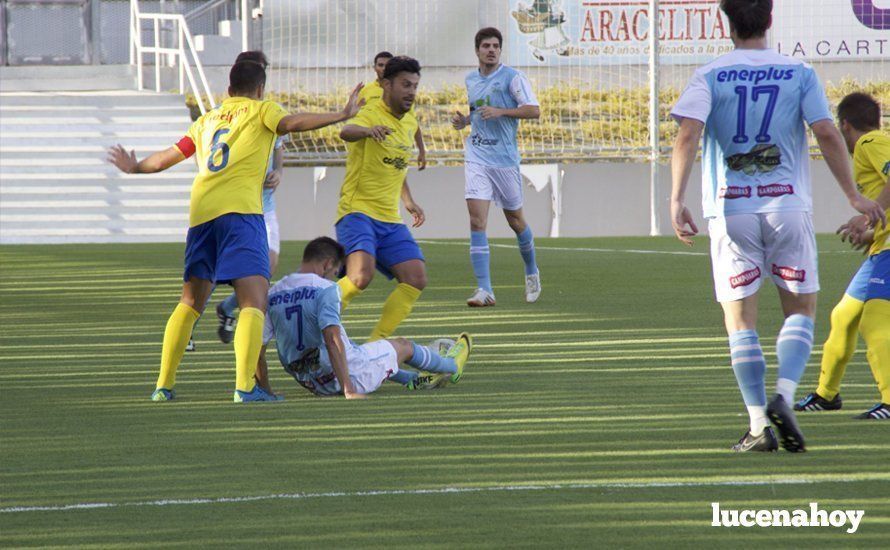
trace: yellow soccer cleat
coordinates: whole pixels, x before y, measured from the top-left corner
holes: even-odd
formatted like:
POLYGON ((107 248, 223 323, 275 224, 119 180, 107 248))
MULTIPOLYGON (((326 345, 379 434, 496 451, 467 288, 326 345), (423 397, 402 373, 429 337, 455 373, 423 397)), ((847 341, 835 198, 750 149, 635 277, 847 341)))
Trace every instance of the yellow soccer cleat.
POLYGON ((460 380, 472 348, 472 340, 469 334, 465 332, 460 334, 456 340, 456 342, 445 356, 453 359, 457 365, 457 372, 450 376, 451 383, 456 383, 460 380))

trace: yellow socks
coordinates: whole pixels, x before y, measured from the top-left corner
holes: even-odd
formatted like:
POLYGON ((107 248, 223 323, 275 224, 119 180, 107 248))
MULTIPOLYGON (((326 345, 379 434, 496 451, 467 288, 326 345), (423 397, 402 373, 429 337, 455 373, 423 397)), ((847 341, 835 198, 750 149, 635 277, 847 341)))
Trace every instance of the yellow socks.
POLYGON ((399 283, 389 296, 384 304, 381 318, 369 337, 369 341, 373 341, 383 339, 391 336, 399 325, 411 312, 414 304, 420 296, 421 290, 404 283, 399 283))
POLYGON ((345 276, 339 279, 337 283, 340 288, 341 300, 341 311, 346 309, 353 298, 359 295, 363 290, 359 288, 346 276, 345 276))
POLYGON ((156 388, 173 389, 177 370, 182 358, 193 328, 200 315, 196 310, 184 304, 179 303, 169 318, 165 330, 163 341, 160 371, 156 388))
POLYGON ((819 382, 817 393, 822 397, 828 400, 832 399, 840 392, 840 386, 847 364, 855 351, 857 340, 857 334, 864 303, 844 293, 842 300, 832 309, 830 334, 823 347, 823 352, 819 382))
POLYGON ((878 299, 871 299, 865 303, 859 328, 867 346, 867 357, 875 379, 877 381, 882 403, 890 403, 890 300, 878 299))
POLYGON ((256 308, 247 307, 240 310, 234 337, 234 342, 236 365, 236 389, 245 392, 251 392, 255 385, 254 375, 262 346, 263 330, 265 315, 262 311, 256 308))

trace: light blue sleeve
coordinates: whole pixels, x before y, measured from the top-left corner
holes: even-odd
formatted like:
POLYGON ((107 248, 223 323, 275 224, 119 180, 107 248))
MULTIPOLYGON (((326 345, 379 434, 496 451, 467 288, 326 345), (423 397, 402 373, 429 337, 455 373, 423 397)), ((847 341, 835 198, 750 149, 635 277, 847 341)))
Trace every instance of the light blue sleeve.
POLYGON ((670 113, 673 118, 678 122, 684 118, 689 118, 697 120, 706 124, 711 113, 712 101, 712 92, 710 84, 704 73, 698 69, 693 75, 688 84, 670 113))
POLYGON ((341 306, 340 290, 338 284, 334 284, 320 292, 318 300, 318 313, 317 317, 318 327, 320 331, 330 326, 337 325, 341 325, 340 311, 341 306))
POLYGON ((804 70, 801 83, 801 108, 803 116, 807 124, 811 125, 818 121, 827 119, 832 120, 832 116, 824 90, 820 82, 818 77, 812 67, 807 66, 804 70))

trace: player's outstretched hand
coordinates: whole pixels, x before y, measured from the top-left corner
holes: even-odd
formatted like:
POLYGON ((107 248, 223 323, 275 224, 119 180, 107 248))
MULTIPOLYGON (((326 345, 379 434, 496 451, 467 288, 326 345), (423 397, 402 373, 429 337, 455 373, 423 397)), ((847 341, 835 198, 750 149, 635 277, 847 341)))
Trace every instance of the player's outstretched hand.
POLYGON ((425 214, 423 210, 420 206, 415 203, 405 205, 406 210, 412 215, 413 219, 412 227, 416 228, 421 226, 425 221, 425 214))
POLYGON ((421 149, 418 153, 417 159, 418 167, 418 171, 422 171, 426 168, 427 164, 426 157, 426 151, 421 149))
POLYGON ((380 125, 368 128, 369 133, 369 137, 379 142, 384 142, 386 137, 393 132, 389 127, 380 125))
POLYGON ((452 126, 457 130, 461 130, 466 127, 468 123, 467 121, 467 117, 460 112, 461 111, 456 111, 455 115, 452 118, 452 126))
POLYGON ((351 118, 357 114, 361 107, 365 105, 365 100, 359 97, 360 92, 364 86, 364 84, 360 82, 353 90, 350 94, 347 102, 343 109, 343 112, 346 118, 351 118))
POLYGON ((108 153, 107 161, 114 165, 123 172, 129 174, 134 173, 138 164, 134 150, 131 150, 129 153, 119 144, 108 149, 107 153, 108 153))
POLYGON ((887 222, 885 212, 878 203, 869 199, 858 193, 850 202, 852 207, 867 217, 871 227, 880 228, 884 228, 887 222))
POLYGON ((685 244, 689 246, 693 246, 693 240, 690 238, 697 235, 698 231, 691 214, 688 209, 683 203, 672 201, 671 206, 671 216, 672 226, 678 239, 685 244), (688 230, 686 227, 688 224, 688 230))

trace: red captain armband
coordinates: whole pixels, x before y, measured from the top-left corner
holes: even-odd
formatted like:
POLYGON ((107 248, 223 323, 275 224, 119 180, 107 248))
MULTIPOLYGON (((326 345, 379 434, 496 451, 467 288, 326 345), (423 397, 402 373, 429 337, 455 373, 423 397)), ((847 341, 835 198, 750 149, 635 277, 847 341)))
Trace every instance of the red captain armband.
POLYGON ((191 157, 195 153, 196 149, 195 145, 192 139, 188 136, 184 136, 181 140, 178 141, 175 145, 186 158, 191 157))

